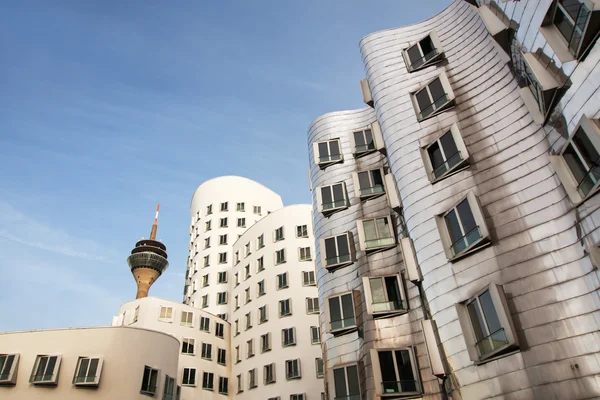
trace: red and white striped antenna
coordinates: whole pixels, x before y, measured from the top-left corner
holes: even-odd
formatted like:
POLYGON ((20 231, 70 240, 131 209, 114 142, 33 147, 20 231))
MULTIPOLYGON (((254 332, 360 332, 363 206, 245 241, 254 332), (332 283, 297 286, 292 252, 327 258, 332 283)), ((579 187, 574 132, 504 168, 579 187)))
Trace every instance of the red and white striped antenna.
POLYGON ((150 240, 156 240, 157 227, 158 221, 158 217, 160 208, 160 204, 158 204, 156 210, 155 218, 153 223, 150 236, 150 240))

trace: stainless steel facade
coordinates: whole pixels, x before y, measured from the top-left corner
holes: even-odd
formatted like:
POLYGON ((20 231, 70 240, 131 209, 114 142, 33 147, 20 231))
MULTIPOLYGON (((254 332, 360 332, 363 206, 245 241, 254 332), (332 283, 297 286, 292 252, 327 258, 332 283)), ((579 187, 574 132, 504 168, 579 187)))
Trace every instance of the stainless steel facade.
MULTIPOLYGON (((441 13, 422 23, 373 33, 360 40, 360 49, 374 108, 330 113, 317 118, 310 126, 308 134, 322 336, 328 397, 336 397, 332 371, 342 366, 357 364, 361 399, 402 398, 402 390, 383 390, 372 349, 409 349, 414 352, 421 390, 404 397, 430 399, 583 399, 600 397, 600 277, 597 267, 600 238, 600 198, 592 193, 573 203, 556 162, 584 116, 596 125, 600 116, 600 44, 595 44, 582 56, 580 51, 574 58, 557 45, 547 18, 553 18, 556 1, 546 0, 468 2, 457 0, 441 13), (505 293, 506 315, 516 336, 514 345, 493 357, 474 356, 470 330, 460 318, 461 308, 494 283, 505 293), (489 243, 460 258, 450 259, 441 224, 444 214, 469 193, 476 199, 489 234, 489 243), (400 245, 370 255, 360 249, 358 226, 361 219, 388 216, 396 223, 396 238, 411 238, 422 280, 414 285, 400 245), (402 273, 409 312, 377 319, 368 309, 363 278, 402 273), (444 179, 433 180, 425 164, 425 147, 454 125, 466 147, 469 163, 444 179), (419 122, 412 95, 443 72, 455 96, 450 108, 419 122), (327 315, 329 297, 352 291, 358 329, 333 336, 327 315), (353 263, 330 272, 323 263, 322 239, 349 231, 356 250, 353 263), (444 60, 409 73, 403 51, 434 31, 443 51, 444 60), (380 167, 393 175, 395 185, 385 184, 386 195, 364 201, 356 195, 354 173, 380 167), (558 82, 542 119, 531 108, 523 60, 530 61, 544 91, 550 82, 558 82), (349 136, 354 130, 365 129, 378 120, 386 149, 355 158, 349 136), (320 187, 344 181, 350 206, 325 216, 321 210, 320 187), (323 167, 316 164, 315 143, 339 138, 343 160, 323 167), (437 344, 426 343, 421 320, 435 320, 437 344), (393 191, 398 190, 403 209, 391 210, 393 191), (443 373, 431 356, 433 347, 439 348, 443 373)), ((583 1, 595 19, 600 12, 599 1, 583 1)))

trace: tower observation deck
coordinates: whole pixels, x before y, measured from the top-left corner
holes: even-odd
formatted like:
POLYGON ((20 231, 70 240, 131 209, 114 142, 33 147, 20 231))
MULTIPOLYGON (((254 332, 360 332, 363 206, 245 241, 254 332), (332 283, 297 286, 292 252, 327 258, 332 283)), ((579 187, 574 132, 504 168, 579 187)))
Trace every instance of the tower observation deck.
POLYGON ((135 246, 127 260, 129 266, 137 284, 137 292, 136 299, 147 297, 149 288, 168 267, 166 246, 160 242, 156 240, 157 224, 160 205, 157 205, 156 214, 149 239, 143 239, 137 242, 135 246))

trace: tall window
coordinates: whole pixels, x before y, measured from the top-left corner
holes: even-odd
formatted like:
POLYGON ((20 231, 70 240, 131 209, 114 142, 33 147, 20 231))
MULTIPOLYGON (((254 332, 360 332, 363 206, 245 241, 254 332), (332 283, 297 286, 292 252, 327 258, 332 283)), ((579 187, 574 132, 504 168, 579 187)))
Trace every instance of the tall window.
POLYGON ((275 383, 276 382, 275 373, 275 365, 276 364, 273 363, 266 365, 264 367, 264 383, 267 384, 275 383))
POLYGON ((226 349, 224 349, 218 348, 217 355, 217 363, 221 365, 226 365, 226 349))
POLYGON ((257 387, 256 370, 254 367, 253 369, 249 370, 248 377, 249 382, 248 383, 249 389, 252 389, 257 387))
POLYGON ((286 261, 285 254, 285 249, 280 249, 275 252, 275 263, 278 264, 284 263, 286 261))
POLYGON ((358 193, 361 199, 365 199, 374 197, 385 193, 385 188, 384 184, 382 171, 379 169, 375 169, 373 170, 358 172, 356 175, 356 179, 355 183, 358 187, 358 193))
POLYGON ((292 314, 291 307, 291 299, 286 299, 284 300, 280 300, 279 303, 279 316, 281 317, 288 316, 292 314))
POLYGON ((315 157, 317 164, 323 167, 335 163, 342 161, 343 159, 340 149, 340 143, 339 139, 335 139, 326 141, 319 142, 314 144, 314 149, 315 157))
POLYGON ((323 239, 321 249, 326 250, 323 252, 324 258, 323 263, 327 269, 331 269, 349 264, 352 262, 350 248, 350 236, 347 232, 343 234, 323 239))
POLYGON ((359 221, 358 226, 359 232, 364 238, 364 242, 361 243, 363 250, 368 251, 381 250, 395 246, 396 242, 392 227, 391 218, 388 216, 359 221))
POLYGON ((209 220, 210 221, 206 221, 205 224, 205 231, 210 231, 211 229, 211 221, 209 220))
POLYGON ((261 206, 254 206, 253 208, 253 212, 254 214, 261 215, 261 206))
POLYGON ((190 312, 182 311, 181 319, 181 323, 179 323, 183 326, 192 327, 193 325, 193 320, 194 316, 193 312, 190 312))
POLYGON ((211 215, 212 213, 212 203, 210 206, 209 204, 206 208, 206 215, 211 215))
POLYGON ((344 182, 334 184, 317 188, 317 193, 318 197, 317 200, 323 213, 330 213, 337 210, 343 209, 348 207, 348 202, 346 194, 346 188, 344 182))
POLYGON ((263 353, 271 350, 271 338, 270 333, 266 333, 266 334, 261 335, 261 352, 263 353))
POLYGON ((204 239, 204 249, 210 248, 210 237, 208 237, 204 239))
POLYGON ((298 379, 301 377, 300 366, 300 359, 295 359, 293 360, 286 360, 286 377, 288 380, 291 379, 298 379))
POLYGON ((227 271, 220 271, 222 272, 218 272, 218 283, 227 283, 227 271))
POLYGON ((264 306, 259 307, 259 324, 266 322, 268 319, 267 305, 262 305, 264 306))
POLYGON ((246 288, 245 291, 245 303, 247 303, 251 301, 251 299, 250 288, 246 288))
POLYGON ((417 109, 417 117, 420 121, 435 115, 448 108, 453 104, 454 96, 450 87, 449 83, 445 74, 442 74, 435 78, 420 89, 413 95, 414 102, 417 109))
POLYGON ((442 49, 436 34, 433 31, 432 33, 406 49, 403 53, 407 66, 407 71, 412 72, 430 65, 442 59, 443 55, 442 49))
POLYGON ((208 294, 201 296, 201 307, 204 308, 208 307, 209 300, 208 299, 208 294))
POLYGON ((361 395, 359 383, 358 370, 356 364, 333 369, 333 381, 335 392, 335 398, 338 399, 359 400, 361 395))
POLYGON ((206 274, 202 276, 202 286, 204 287, 209 286, 209 274, 206 274))
POLYGON ((295 328, 291 327, 293 328, 290 328, 282 329, 282 343, 283 347, 291 346, 296 344, 295 335, 295 328))
POLYGON ((239 393, 243 392, 243 379, 241 374, 240 374, 238 375, 237 376, 237 393, 239 393))
POLYGON ((302 278, 303 286, 313 286, 316 284, 315 277, 315 272, 313 271, 303 271, 302 274, 302 278))
POLYGON ((283 226, 278 228, 277 228, 274 233, 274 241, 276 241, 276 242, 284 239, 284 230, 283 226))
POLYGON ((265 246, 264 243, 264 234, 261 234, 261 235, 257 237, 257 249, 260 249, 265 246))
POLYGON ((307 314, 318 314, 319 312, 319 301, 318 297, 316 298, 306 298, 306 310, 307 314))
POLYGON ((195 340, 194 338, 183 338, 182 343, 182 354, 192 355, 194 354, 195 340))
POLYGON ((212 344, 208 343, 202 343, 202 350, 201 357, 205 359, 211 360, 212 358, 212 344))
POLYGON ((307 238, 308 236, 308 229, 307 225, 299 225, 301 226, 296 226, 297 234, 297 238, 307 238))
POLYGON ((311 326, 310 328, 311 336, 311 344, 319 344, 320 342, 320 328, 315 326, 311 326))
POLYGON ((195 386, 196 384, 196 369, 194 368, 184 368, 183 370, 182 385, 195 386))
POLYGON ((257 284, 258 297, 259 297, 265 294, 265 281, 264 279, 260 281, 257 284))
POLYGON ((255 355, 254 350, 254 344, 253 339, 251 339, 247 341, 247 358, 250 358, 254 356, 255 355))
MULTIPOLYGON (((100 377, 102 367, 103 359, 97 358, 79 357, 78 362, 76 368, 76 372, 73 383, 77 386, 85 385, 86 386, 90 385, 94 386, 98 385, 100 377)), ((3 377, 0 374, 0 380, 1 382, 3 377)), ((1 362, 0 365, 1 368, 1 362)))
POLYGON ((465 163, 468 156, 466 149, 457 128, 453 126, 437 139, 426 147, 426 151, 428 163, 430 179, 433 181, 441 178, 465 163))
POLYGON ((227 253, 225 252, 221 253, 219 253, 219 264, 222 264, 227 263, 227 253))
POLYGON ((241 212, 245 212, 245 203, 241 202, 243 203, 236 203, 236 211, 241 212))
POLYGON ((299 248, 299 257, 300 261, 308 261, 312 260, 311 254, 310 247, 303 247, 299 248))
POLYGON ((332 297, 328 299, 328 306, 331 332, 334 332, 356 327, 356 323, 353 299, 352 296, 352 292, 332 297))
POLYGON ((479 357, 483 358, 508 344, 507 331, 502 325, 491 294, 489 289, 477 296, 467 304, 468 313, 476 341, 475 346, 479 357))
POLYGON ((321 358, 316 358, 315 361, 316 373, 316 377, 319 378, 323 378, 324 376, 324 368, 323 359, 321 358))
POLYGON ((200 330, 208 332, 210 329, 210 319, 206 317, 201 317, 200 320, 200 330))
POLYGON ((214 373, 210 372, 204 372, 203 375, 202 388, 206 390, 213 390, 214 388, 214 373))
POLYGON ((224 228, 228 227, 228 220, 225 216, 225 218, 220 218, 220 225, 219 223, 220 228, 224 228))
POLYGON ((228 241, 227 243, 227 236, 226 234, 224 235, 219 235, 219 245, 227 245, 228 241))
POLYGON ((251 274, 250 270, 250 266, 249 264, 244 267, 244 280, 246 280, 250 278, 251 274))
POLYGON ((228 202, 224 202, 220 204, 220 210, 221 212, 225 212, 228 211, 228 202))
POLYGON ((141 388, 141 393, 151 394, 155 394, 157 386, 158 376, 159 370, 155 369, 145 365, 141 388))
POLYGON ((246 330, 252 328, 252 319, 251 312, 249 312, 245 314, 246 324, 246 330))
POLYGON ((592 14, 591 10, 587 6, 584 2, 576 0, 556 0, 553 21, 554 25, 566 41, 568 45, 569 52, 575 57, 579 57, 581 53, 591 41, 594 35, 599 30, 597 25, 594 33, 593 25, 588 23, 592 14))
POLYGON ((283 289, 288 287, 288 285, 287 272, 282 274, 277 275, 277 289, 283 289))
POLYGON ((173 308, 171 307, 160 307, 159 321, 166 322, 171 322, 173 318, 173 308))
POLYGON ((219 394, 226 395, 228 395, 228 378, 226 377, 219 377, 219 386, 218 390, 219 394))
POLYGON ((166 400, 175 400, 177 385, 176 387, 175 379, 167 375, 166 374, 165 379, 163 394, 163 399, 166 400))
POLYGON ((227 292, 221 292, 217 293, 217 304, 220 305, 227 304, 227 292))
POLYGON ((257 259, 257 272, 260 272, 264 270, 264 259, 261 255, 261 257, 257 259))
POLYGON ((216 322, 216 326, 215 335, 218 337, 223 338, 224 336, 224 324, 216 322))
POLYGON ((375 374, 381 377, 381 381, 375 383, 380 387, 376 387, 377 393, 386 394, 414 394, 422 392, 419 378, 413 351, 410 349, 382 350, 372 350, 373 362, 377 367, 375 374))
POLYGON ((209 260, 209 255, 207 255, 203 257, 203 267, 205 268, 209 266, 210 265, 209 260))
POLYGON ((452 244, 451 247, 453 254, 457 255, 465 250, 480 239, 481 239, 482 235, 478 225, 473 215, 473 214, 467 198, 466 198, 446 213, 444 218, 452 244))

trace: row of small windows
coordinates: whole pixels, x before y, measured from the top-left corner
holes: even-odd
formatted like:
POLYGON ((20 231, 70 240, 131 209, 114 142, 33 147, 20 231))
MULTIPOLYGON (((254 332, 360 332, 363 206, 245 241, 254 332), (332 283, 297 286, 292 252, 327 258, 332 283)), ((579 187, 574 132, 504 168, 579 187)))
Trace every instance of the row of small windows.
MULTIPOLYGON (((287 317, 292 315, 292 308, 291 299, 283 299, 278 302, 279 318, 287 317)), ((319 303, 318 298, 305 298, 306 315, 319 314, 319 303)), ((268 321, 268 306, 264 305, 258 308, 257 319, 259 325, 268 321)), ((245 330, 248 330, 252 328, 252 311, 248 311, 245 315, 245 330)), ((236 336, 240 334, 239 325, 239 319, 234 320, 234 328, 236 336)), ((240 309, 238 299, 236 295, 235 310, 240 309)), ((248 299, 246 303, 250 301, 248 299)))
MULTIPOLYGON (((285 328, 281 330, 281 347, 284 348, 297 345, 296 327, 292 327, 290 328, 285 328)), ((265 353, 272 350, 271 332, 261 335, 260 340, 260 352, 265 353)), ((320 328, 315 326, 310 326, 310 341, 312 345, 316 345, 320 344, 320 328)), ((249 339, 246 344, 247 348, 247 359, 252 357, 255 355, 254 348, 254 339, 249 339)), ((237 363, 241 362, 240 346, 238 345, 235 349, 236 352, 235 357, 235 362, 237 363)))
MULTIPOLYGON (((158 320, 161 322, 166 322, 170 323, 174 321, 175 315, 173 307, 161 307, 158 320)), ((181 311, 180 325, 183 326, 193 328, 195 319, 194 312, 188 311, 181 311)), ((209 317, 200 316, 200 323, 199 328, 201 331, 210 332, 211 321, 209 317)), ((215 335, 220 338, 224 338, 224 324, 219 322, 215 321, 215 335)))
MULTIPOLYGON (((285 360, 285 376, 287 380, 296 380, 302 378, 301 366, 300 359, 285 360)), ((276 364, 274 363, 263 366, 263 381, 265 385, 276 383, 276 364)), ((257 369, 255 368, 248 371, 248 383, 247 388, 249 391, 258 387, 258 376, 257 369)), ((320 358, 315 359, 316 377, 321 379, 323 376, 323 360, 320 358)), ((243 377, 240 373, 237 377, 238 383, 238 387, 237 392, 240 393, 244 391, 243 377)), ((304 394, 300 395, 293 395, 289 398, 300 399, 305 399, 304 394), (291 397, 293 396, 302 396, 300 397, 291 397)))
MULTIPOLYGON (((235 212, 246 212, 245 202, 236 202, 235 205, 235 212)), ((229 202, 221 202, 219 205, 219 212, 229 212, 229 202)), ((213 214, 213 205, 211 204, 206 206, 205 213, 206 216, 213 214)), ((262 215, 262 206, 253 206, 253 213, 258 215, 262 215)), ((200 219, 199 211, 197 211, 197 218, 200 219)))
MULTIPOLYGON (((197 377, 198 371, 194 368, 190 368, 184 367, 182 374, 182 386, 189 386, 193 387, 197 386, 197 377)), ((210 391, 215 391, 215 374, 211 372, 206 372, 206 371, 202 373, 202 389, 210 391)), ((217 389, 219 394, 226 395, 229 393, 229 379, 225 377, 218 376, 218 387, 217 389)))
MULTIPOLYGON (((181 353, 187 355, 196 355, 196 340, 193 338, 183 338, 182 342, 182 346, 181 353)), ((213 356, 212 348, 212 344, 203 342, 201 345, 201 358, 208 360, 212 360, 213 356)), ((217 363, 222 365, 226 365, 226 349, 217 348, 217 363)))

